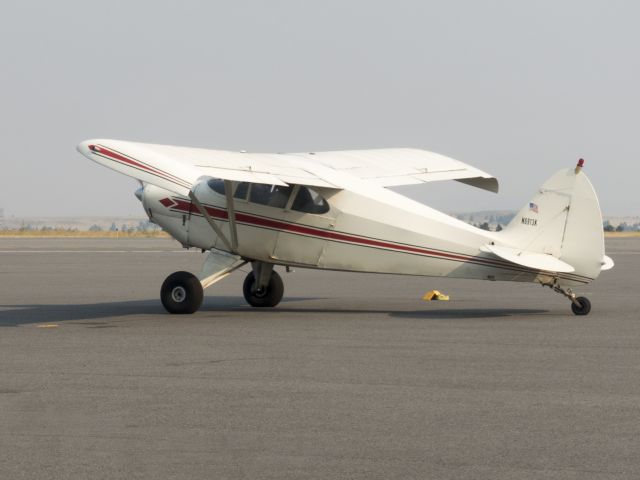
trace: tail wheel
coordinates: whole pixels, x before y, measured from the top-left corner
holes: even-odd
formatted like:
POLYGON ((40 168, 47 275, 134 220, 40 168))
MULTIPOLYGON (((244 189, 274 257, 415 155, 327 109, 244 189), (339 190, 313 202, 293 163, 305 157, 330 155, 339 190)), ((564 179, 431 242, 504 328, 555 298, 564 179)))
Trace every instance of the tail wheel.
POLYGON ((572 302, 571 305, 572 312, 576 315, 586 315, 590 312, 591 308, 591 303, 588 298, 584 297, 578 297, 574 300, 581 306, 576 305, 576 303, 572 302))
POLYGON ((257 289, 254 273, 250 272, 245 279, 243 286, 243 293, 246 300, 252 307, 275 307, 282 299, 284 292, 284 287, 282 279, 275 270, 271 274, 268 285, 262 289, 257 289))
POLYGON ((201 306, 203 299, 203 288, 198 278, 189 272, 180 271, 172 274, 167 277, 163 283, 161 289, 161 301, 165 309, 172 314, 191 314, 197 311, 201 306))

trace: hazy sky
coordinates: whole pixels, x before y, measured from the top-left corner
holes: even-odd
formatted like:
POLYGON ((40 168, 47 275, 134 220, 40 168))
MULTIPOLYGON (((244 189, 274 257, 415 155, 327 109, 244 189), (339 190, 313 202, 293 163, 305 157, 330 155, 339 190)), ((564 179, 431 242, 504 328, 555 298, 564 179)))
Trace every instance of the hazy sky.
POLYGON ((0 5, 0 162, 0 208, 16 216, 84 215, 144 215, 134 195, 135 181, 91 162, 74 151, 79 140, 98 137, 247 151, 295 151, 403 146, 433 150, 486 170, 500 178, 501 192, 496 195, 450 181, 403 190, 441 210, 518 209, 550 174, 585 157, 586 171, 598 190, 603 211, 608 214, 640 214, 640 143, 638 137, 640 109, 640 1, 396 1, 98 1, 3 1, 0 5))

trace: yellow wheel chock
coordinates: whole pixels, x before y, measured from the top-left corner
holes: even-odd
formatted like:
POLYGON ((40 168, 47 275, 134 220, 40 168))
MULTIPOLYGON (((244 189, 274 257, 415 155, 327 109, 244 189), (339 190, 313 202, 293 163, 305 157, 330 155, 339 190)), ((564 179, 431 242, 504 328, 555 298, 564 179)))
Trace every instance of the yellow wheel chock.
POLYGON ((443 301, 449 301, 450 297, 449 296, 442 293, 437 290, 432 290, 426 293, 425 293, 422 299, 426 301, 438 300, 443 301))

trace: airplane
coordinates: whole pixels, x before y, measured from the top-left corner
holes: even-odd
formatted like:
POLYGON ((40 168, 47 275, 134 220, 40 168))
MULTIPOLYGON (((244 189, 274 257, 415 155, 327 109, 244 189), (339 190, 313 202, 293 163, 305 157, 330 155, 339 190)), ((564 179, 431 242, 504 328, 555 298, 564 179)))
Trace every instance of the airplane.
POLYGON ((248 263, 252 266, 243 283, 243 297, 252 307, 276 307, 284 295, 283 281, 273 266, 360 272, 524 282, 546 286, 569 299, 574 315, 588 315, 592 306, 588 298, 576 295, 571 288, 588 284, 615 264, 605 253, 602 220, 597 196, 579 161, 576 167, 561 170, 549 178, 501 232, 482 230, 393 191, 388 188, 450 179, 495 193, 499 191, 496 177, 462 162, 426 150, 403 148, 275 154, 264 154, 138 143, 120 140, 94 139, 81 142, 76 149, 90 160, 139 180, 141 186, 135 192, 147 216, 186 248, 195 247, 209 253, 198 276, 182 271, 169 275, 162 284, 160 296, 164 308, 171 314, 191 314, 201 308, 204 290, 248 263))

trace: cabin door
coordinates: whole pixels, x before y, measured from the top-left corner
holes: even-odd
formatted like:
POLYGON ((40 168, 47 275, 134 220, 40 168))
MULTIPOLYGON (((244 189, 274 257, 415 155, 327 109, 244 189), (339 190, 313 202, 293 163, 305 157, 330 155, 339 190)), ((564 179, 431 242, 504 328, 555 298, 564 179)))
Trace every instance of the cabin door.
POLYGON ((292 199, 288 204, 282 216, 283 223, 279 231, 275 247, 272 256, 274 260, 286 263, 313 266, 318 266, 320 262, 328 240, 335 225, 335 216, 326 201, 310 188, 300 186, 292 193, 292 199))

